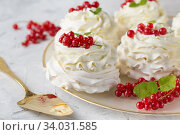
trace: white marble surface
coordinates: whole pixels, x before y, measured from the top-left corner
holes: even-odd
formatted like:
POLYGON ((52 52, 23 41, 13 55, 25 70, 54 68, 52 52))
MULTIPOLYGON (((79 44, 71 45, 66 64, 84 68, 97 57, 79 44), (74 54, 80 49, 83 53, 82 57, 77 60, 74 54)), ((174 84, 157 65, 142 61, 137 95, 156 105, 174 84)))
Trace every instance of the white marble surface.
MULTIPOLYGON (((39 93, 53 93, 57 92, 59 97, 60 97, 71 106, 74 110, 74 114, 70 116, 60 118, 52 117, 38 113, 23 110, 16 105, 16 102, 24 97, 24 93, 20 86, 14 81, 5 75, 1 73, 0 74, 0 118, 7 119, 102 119, 111 120, 125 119, 129 120, 130 119, 180 119, 180 115, 162 116, 151 115, 129 114, 124 112, 120 112, 106 109, 92 105, 88 103, 82 101, 68 94, 46 81, 42 66, 42 57, 43 51, 49 41, 49 40, 36 45, 32 45, 27 48, 21 47, 21 41, 23 41, 26 33, 24 25, 25 25, 25 22, 31 19, 40 22, 47 20, 53 21, 57 23, 57 24, 67 11, 69 8, 81 3, 83 1, 81 0, 28 0, 0 0, 0 56, 4 58, 7 62, 9 66, 27 85, 32 91, 39 93), (12 24, 18 21, 22 30, 16 31, 12 30, 12 24)), ((179 0, 161 0, 162 5, 167 9, 168 15, 174 15, 178 12, 180 12, 179 6, 180 2, 179 0)), ((102 8, 112 15, 114 11, 118 10, 122 0, 104 0, 100 0, 102 8)))

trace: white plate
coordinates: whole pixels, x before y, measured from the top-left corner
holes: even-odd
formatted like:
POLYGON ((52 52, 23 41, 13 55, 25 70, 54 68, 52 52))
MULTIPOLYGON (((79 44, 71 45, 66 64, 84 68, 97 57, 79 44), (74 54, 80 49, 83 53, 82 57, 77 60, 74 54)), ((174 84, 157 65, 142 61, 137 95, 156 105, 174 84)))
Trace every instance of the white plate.
MULTIPOLYGON (((63 90, 76 97, 92 104, 100 106, 106 108, 122 111, 135 113, 152 114, 167 114, 165 115, 172 114, 180 114, 180 102, 179 98, 175 99, 176 100, 169 104, 166 104, 164 108, 163 109, 159 109, 156 111, 152 111, 138 110, 136 107, 136 102, 140 101, 140 99, 133 97, 127 98, 123 97, 123 96, 119 98, 114 95, 114 91, 116 91, 112 89, 111 91, 98 94, 90 94, 83 92, 79 92, 75 90, 67 90, 63 88, 60 88, 63 90)), ((46 67, 46 63, 53 53, 53 40, 52 40, 45 49, 43 57, 43 66, 46 67)), ((136 81, 125 76, 120 76, 121 80, 123 83, 136 81)))

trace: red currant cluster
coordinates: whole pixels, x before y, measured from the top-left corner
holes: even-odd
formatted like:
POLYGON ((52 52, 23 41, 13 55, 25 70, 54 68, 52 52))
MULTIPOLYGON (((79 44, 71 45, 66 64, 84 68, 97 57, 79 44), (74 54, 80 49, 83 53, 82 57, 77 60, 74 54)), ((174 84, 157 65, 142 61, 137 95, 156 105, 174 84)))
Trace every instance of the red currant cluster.
MULTIPOLYGON (((139 109, 151 110, 156 110, 160 108, 163 108, 166 103, 171 102, 176 98, 180 96, 180 78, 179 76, 176 82, 176 88, 167 92, 161 92, 159 90, 156 94, 152 94, 150 97, 146 97, 141 100, 143 101, 137 102, 136 107, 139 109)), ((138 84, 145 81, 147 82, 149 82, 143 78, 139 78, 137 82, 133 83, 126 83, 125 85, 121 84, 118 84, 117 86, 117 90, 115 91, 115 95, 118 97, 122 96, 123 92, 125 97, 130 97, 131 95, 135 97, 137 96, 133 93, 133 91, 134 87, 138 84)), ((154 77, 152 77, 149 81, 155 81, 159 87, 158 81, 157 79, 156 81, 154 77)))
MULTIPOLYGON (((137 29, 137 31, 141 33, 141 34, 148 35, 156 35, 154 36, 166 35, 167 33, 167 29, 163 27, 158 30, 156 29, 154 29, 154 24, 152 23, 148 23, 146 27, 143 23, 139 23, 141 24, 138 24, 137 29)), ((129 30, 127 33, 127 36, 131 38, 134 38, 135 32, 133 30, 129 30)))
POLYGON ((75 35, 75 33, 71 31, 72 32, 66 33, 68 34, 64 33, 59 39, 59 42, 63 44, 65 46, 70 47, 74 47, 79 48, 79 47, 87 49, 91 48, 89 47, 93 45, 94 41, 93 37, 90 36, 86 37, 82 36, 84 35, 75 35))
MULTIPOLYGON (((123 84, 119 84, 116 86, 117 90, 115 91, 115 95, 118 97, 122 96, 123 93, 125 97, 131 97, 131 95, 135 97, 137 96, 133 93, 133 91, 134 87, 138 84, 145 81, 148 81, 143 78, 139 78, 137 82, 131 83, 126 83, 125 85, 123 84)), ((152 78, 151 77, 151 81, 154 81, 156 79, 152 78)))
POLYGON ((149 97, 146 97, 141 100, 143 101, 138 102, 136 105, 137 108, 139 109, 152 110, 150 109, 155 110, 156 110, 160 108, 163 108, 165 104, 169 103, 167 102, 171 102, 175 99, 173 98, 176 98, 180 96, 180 78, 177 79, 176 88, 171 90, 167 92, 160 92, 160 91, 155 94, 153 94, 149 97))
MULTIPOLYGON (((56 26, 52 23, 49 21, 44 22, 42 25, 35 22, 31 20, 27 25, 27 28, 30 32, 31 33, 26 36, 26 40, 23 42, 22 43, 23 46, 28 46, 31 41, 34 45, 35 44, 40 41, 42 40, 46 40, 46 36, 48 36, 44 33, 47 32, 48 32, 50 36, 55 36, 55 35, 57 32, 58 31, 61 29, 60 27, 56 26)), ((15 24, 14 23, 13 27, 16 31, 19 28, 17 24, 15 24)))
MULTIPOLYGON (((121 4, 121 8, 122 8, 126 5, 128 4, 126 3, 130 3, 135 1, 133 0, 125 0, 125 2, 121 4)), ((155 1, 156 2, 158 0, 147 0, 150 1, 155 1)))
POLYGON ((98 8, 99 6, 99 2, 96 1, 91 4, 87 1, 86 1, 82 4, 84 5, 80 5, 76 7, 76 10, 75 8, 71 8, 69 9, 69 13, 73 12, 74 11, 80 11, 84 9, 85 8, 93 8, 91 7, 98 8))

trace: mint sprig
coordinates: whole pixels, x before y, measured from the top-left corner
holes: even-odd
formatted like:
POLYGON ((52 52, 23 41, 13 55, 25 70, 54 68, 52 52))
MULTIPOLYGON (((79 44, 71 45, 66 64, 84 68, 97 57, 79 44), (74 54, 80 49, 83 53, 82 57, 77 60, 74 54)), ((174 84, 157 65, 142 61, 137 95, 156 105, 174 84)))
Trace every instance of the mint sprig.
POLYGON ((151 20, 153 21, 149 21, 148 23, 156 23, 156 20, 151 20))
POLYGON ((142 6, 147 4, 147 0, 141 0, 139 3, 133 2, 132 1, 129 5, 129 7, 133 7, 134 8, 135 7, 142 6))
POLYGON ((159 78, 159 82, 158 80, 161 92, 169 91, 170 90, 174 88, 175 88, 176 84, 176 80, 177 80, 176 76, 168 76, 164 77, 160 79, 159 78))
POLYGON ((133 91, 139 98, 143 99, 144 97, 148 97, 152 95, 153 94, 157 93, 158 91, 158 87, 156 83, 157 82, 151 81, 149 82, 143 82, 135 86, 134 90, 133 91))
POLYGON ((83 34, 86 36, 87 36, 91 34, 91 32, 88 32, 83 34))
POLYGON ((158 88, 161 92, 164 92, 169 91, 175 88, 176 86, 176 80, 177 80, 176 76, 168 76, 164 77, 160 79, 159 78, 158 84, 159 82, 159 88, 155 81, 145 82, 139 83, 141 84, 136 85, 133 91, 138 97, 142 99, 146 97, 150 97, 152 94, 156 94, 158 92, 158 88))
POLYGON ((102 8, 96 8, 96 10, 95 11, 91 10, 90 11, 96 15, 102 11, 102 8))

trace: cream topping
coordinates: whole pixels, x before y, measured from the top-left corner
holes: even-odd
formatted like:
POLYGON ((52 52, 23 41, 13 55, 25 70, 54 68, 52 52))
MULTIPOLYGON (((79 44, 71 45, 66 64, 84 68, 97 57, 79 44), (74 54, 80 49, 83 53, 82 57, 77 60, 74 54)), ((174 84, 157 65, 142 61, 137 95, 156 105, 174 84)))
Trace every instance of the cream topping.
MULTIPOLYGON (((129 4, 131 3, 127 3, 123 8, 120 8, 120 10, 116 12, 115 13, 115 20, 118 24, 121 29, 124 29, 125 32, 132 27, 140 23, 144 22, 148 22, 154 20, 156 20, 157 23, 164 23, 166 24, 168 20, 167 16, 164 10, 159 3, 159 2, 152 1, 148 1, 146 5, 135 7, 129 7, 129 4)), ((135 0, 136 3, 139 3, 140 0, 135 0)))
MULTIPOLYGON (((175 37, 174 36, 174 32, 169 28, 167 28, 168 32, 166 35, 154 36, 156 35, 144 35, 136 31, 138 27, 133 28, 136 32, 134 39, 128 37, 127 34, 122 37, 122 42, 120 46, 118 46, 117 53, 118 51, 120 69, 121 73, 126 74, 131 77, 137 79, 141 77, 145 77, 147 79, 151 79, 149 78, 154 77, 158 79, 163 76, 169 75, 171 73, 180 74, 179 69, 180 71, 180 55, 179 50, 180 52, 180 46, 179 39, 175 37)), ((164 25, 162 25, 154 24, 157 29, 158 29, 164 25)))
POLYGON ((60 34, 61 36, 60 31, 56 36, 55 40, 55 44, 54 46, 55 50, 53 55, 49 62, 47 64, 47 78, 54 84, 60 87, 63 87, 67 89, 74 89, 80 91, 84 91, 90 93, 98 93, 102 92, 107 91, 118 83, 120 82, 119 75, 119 71, 116 67, 117 54, 115 48, 113 47, 107 42, 101 38, 97 36, 93 37, 95 41, 94 45, 89 48, 90 49, 80 48, 69 48, 65 46, 63 46, 58 40, 60 34))
POLYGON ((88 8, 81 11, 75 11, 67 14, 64 19, 61 20, 60 26, 62 27, 62 31, 65 33, 72 31, 78 33, 92 32, 108 41, 111 44, 115 46, 117 46, 120 42, 120 35, 118 27, 117 29, 117 24, 113 21, 112 17, 109 16, 106 12, 102 11, 100 13, 96 14, 92 13, 91 10, 95 11, 97 9, 93 8, 88 8))

